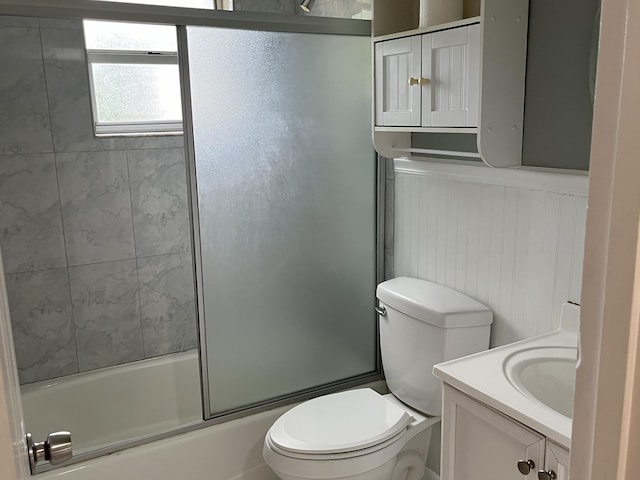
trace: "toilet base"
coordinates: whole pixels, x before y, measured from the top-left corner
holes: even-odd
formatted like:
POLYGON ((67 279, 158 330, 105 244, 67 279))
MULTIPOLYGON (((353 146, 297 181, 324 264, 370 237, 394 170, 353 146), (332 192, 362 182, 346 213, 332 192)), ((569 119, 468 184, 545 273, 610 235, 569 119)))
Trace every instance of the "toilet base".
MULTIPOLYGON (((425 472, 425 458, 412 450, 392 459, 375 469, 354 475, 335 477, 322 477, 323 480, 422 480, 425 472)), ((307 476, 303 477, 275 472, 281 480, 320 480, 316 477, 312 478, 307 476)))

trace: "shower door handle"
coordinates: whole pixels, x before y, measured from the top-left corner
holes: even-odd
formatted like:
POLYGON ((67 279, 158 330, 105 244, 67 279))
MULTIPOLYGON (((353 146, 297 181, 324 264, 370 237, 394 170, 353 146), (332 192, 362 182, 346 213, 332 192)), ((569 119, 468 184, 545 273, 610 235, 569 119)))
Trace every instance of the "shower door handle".
POLYGON ((31 434, 27 433, 26 437, 29 461, 32 473, 34 473, 36 465, 44 461, 48 461, 53 465, 63 463, 71 459, 73 454, 72 450, 71 433, 67 431, 61 431, 48 434, 47 441, 41 442, 34 442, 31 434))

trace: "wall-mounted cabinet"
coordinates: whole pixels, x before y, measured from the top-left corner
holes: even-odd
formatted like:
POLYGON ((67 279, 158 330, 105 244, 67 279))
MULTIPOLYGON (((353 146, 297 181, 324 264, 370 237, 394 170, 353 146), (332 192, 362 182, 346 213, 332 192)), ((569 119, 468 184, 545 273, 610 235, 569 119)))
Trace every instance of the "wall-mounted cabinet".
POLYGON ((424 127, 477 127, 478 117, 479 64, 480 58, 480 23, 424 34, 375 42, 376 109, 375 126, 424 127))
POLYGON ((528 0, 483 0, 481 5, 471 0, 466 1, 464 12, 469 18, 437 26, 416 29, 419 0, 375 0, 373 25, 374 71, 374 145, 380 154, 387 157, 430 154, 461 157, 478 157, 491 166, 502 167, 517 166, 521 164, 522 150, 528 0), (441 151, 412 145, 412 134, 457 133, 477 135, 477 152, 441 151))

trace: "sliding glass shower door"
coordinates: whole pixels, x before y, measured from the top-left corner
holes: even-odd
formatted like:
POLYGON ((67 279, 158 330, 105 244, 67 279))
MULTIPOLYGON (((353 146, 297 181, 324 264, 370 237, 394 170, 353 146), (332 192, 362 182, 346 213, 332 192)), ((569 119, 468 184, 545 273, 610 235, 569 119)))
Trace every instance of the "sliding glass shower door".
POLYGON ((370 37, 234 30, 205 27, 187 27, 193 130, 193 145, 196 207, 194 213, 200 241, 198 286, 201 303, 202 341, 211 417, 376 371, 375 262, 375 209, 376 164, 370 134, 371 90, 370 37))

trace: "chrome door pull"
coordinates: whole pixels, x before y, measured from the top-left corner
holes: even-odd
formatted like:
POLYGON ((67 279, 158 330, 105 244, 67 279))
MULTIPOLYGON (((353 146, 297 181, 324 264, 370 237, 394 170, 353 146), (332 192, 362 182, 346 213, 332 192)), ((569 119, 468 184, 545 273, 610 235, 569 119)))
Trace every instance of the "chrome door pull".
POLYGON ((42 442, 34 442, 30 433, 27 433, 26 438, 30 466, 33 474, 36 465, 44 461, 48 461, 53 465, 63 463, 71 459, 73 454, 72 450, 71 433, 67 431, 60 431, 49 434, 46 441, 42 442))
POLYGON ((552 470, 547 471, 541 470, 538 473, 538 479, 541 480, 555 480, 557 477, 556 473, 552 470))
POLYGON ((531 460, 521 460, 517 462, 517 467, 519 472, 523 475, 528 475, 531 471, 535 469, 535 463, 531 460))

